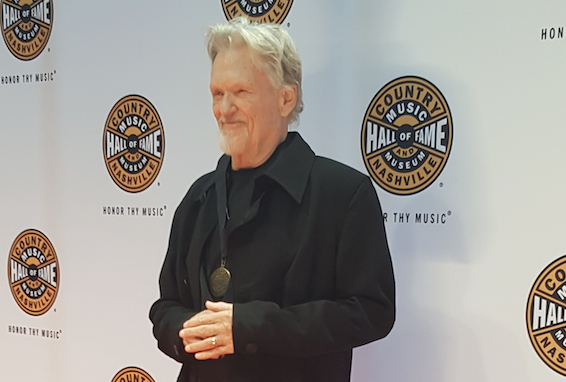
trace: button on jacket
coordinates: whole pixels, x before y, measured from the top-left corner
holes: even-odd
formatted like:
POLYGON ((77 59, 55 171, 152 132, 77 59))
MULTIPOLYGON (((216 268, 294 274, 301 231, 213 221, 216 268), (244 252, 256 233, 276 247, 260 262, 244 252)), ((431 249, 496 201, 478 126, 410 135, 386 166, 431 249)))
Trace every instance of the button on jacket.
POLYGON ((178 381, 273 381, 338 382, 349 381, 353 348, 386 336, 392 328, 395 316, 395 289, 393 273, 380 206, 373 185, 368 177, 353 169, 332 160, 316 156, 298 133, 289 133, 279 152, 256 180, 249 213, 228 236, 228 256, 226 266, 232 274, 229 289, 233 309, 233 336, 235 353, 217 360, 197 361, 192 354, 185 353, 178 333, 186 320, 204 308, 201 274, 203 255, 218 235, 217 196, 214 176, 224 176, 231 159, 224 155, 219 161, 216 171, 205 175, 194 183, 175 212, 168 249, 159 280, 160 298, 151 308, 150 314, 159 348, 166 354, 184 364, 178 381))

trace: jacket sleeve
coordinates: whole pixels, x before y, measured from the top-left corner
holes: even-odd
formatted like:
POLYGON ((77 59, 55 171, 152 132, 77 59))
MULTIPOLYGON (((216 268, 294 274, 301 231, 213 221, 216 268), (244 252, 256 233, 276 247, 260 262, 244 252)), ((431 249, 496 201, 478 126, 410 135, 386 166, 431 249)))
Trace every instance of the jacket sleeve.
POLYGON ((395 318, 395 285, 391 260, 386 238, 381 208, 374 188, 369 178, 365 177, 356 189, 345 213, 339 232, 335 253, 327 255, 336 257, 334 299, 322 299, 282 308, 273 302, 255 301, 234 305, 233 332, 236 353, 270 353, 288 356, 308 357, 328 353, 348 350, 386 336, 392 328, 395 318))
POLYGON ((160 298, 152 305, 149 316, 154 326, 153 333, 158 342, 159 349, 169 356, 182 363, 187 362, 193 357, 185 352, 179 333, 184 322, 198 312, 191 308, 190 290, 186 278, 182 274, 180 265, 184 265, 187 244, 183 242, 187 240, 179 234, 186 228, 183 222, 183 209, 180 205, 174 216, 166 257, 159 276, 160 298))

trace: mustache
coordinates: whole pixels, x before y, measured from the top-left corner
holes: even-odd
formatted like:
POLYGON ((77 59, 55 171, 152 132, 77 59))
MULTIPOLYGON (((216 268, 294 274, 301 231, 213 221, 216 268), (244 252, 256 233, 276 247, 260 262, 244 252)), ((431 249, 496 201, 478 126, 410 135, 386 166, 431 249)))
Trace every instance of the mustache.
POLYGON ((221 124, 225 124, 240 123, 244 123, 244 121, 240 120, 222 120, 218 122, 221 124))
POLYGON ((245 120, 237 118, 225 118, 223 117, 218 120, 218 124, 221 125, 226 124, 241 123, 245 123, 245 120))

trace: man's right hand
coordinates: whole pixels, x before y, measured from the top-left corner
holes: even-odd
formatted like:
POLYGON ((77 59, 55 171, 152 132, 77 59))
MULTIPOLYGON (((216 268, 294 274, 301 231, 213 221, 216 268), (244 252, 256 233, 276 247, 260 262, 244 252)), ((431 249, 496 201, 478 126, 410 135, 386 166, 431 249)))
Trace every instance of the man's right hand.
POLYGON ((187 353, 194 353, 196 360, 217 359, 225 354, 234 354, 234 348, 232 334, 232 327, 233 305, 225 302, 216 302, 206 301, 206 309, 200 312, 188 320, 183 324, 183 328, 179 333, 187 353))

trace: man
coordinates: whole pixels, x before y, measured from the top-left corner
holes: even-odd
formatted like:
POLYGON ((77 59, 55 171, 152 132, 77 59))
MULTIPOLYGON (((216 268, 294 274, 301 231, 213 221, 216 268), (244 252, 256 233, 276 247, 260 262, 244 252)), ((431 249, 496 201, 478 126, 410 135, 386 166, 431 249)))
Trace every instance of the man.
POLYGON ((212 63, 210 84, 214 115, 218 122, 221 148, 224 152, 215 171, 200 178, 192 186, 175 213, 168 250, 160 277, 160 298, 152 307, 150 314, 159 348, 165 353, 183 364, 178 381, 340 381, 349 381, 353 348, 386 336, 394 323, 394 280, 380 206, 372 184, 368 177, 342 164, 316 156, 297 133, 288 132, 288 125, 296 121, 303 108, 301 86, 301 61, 288 33, 278 25, 252 24, 242 17, 212 28, 208 34, 208 50, 212 63))

